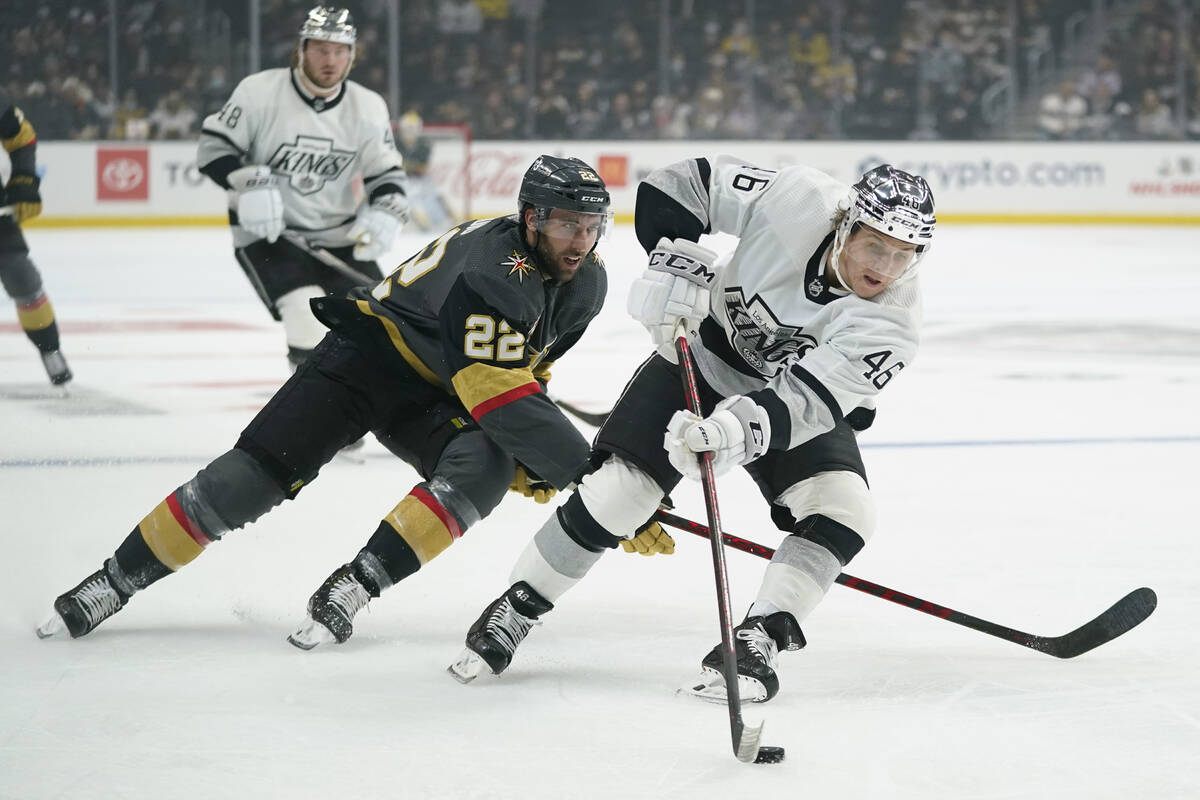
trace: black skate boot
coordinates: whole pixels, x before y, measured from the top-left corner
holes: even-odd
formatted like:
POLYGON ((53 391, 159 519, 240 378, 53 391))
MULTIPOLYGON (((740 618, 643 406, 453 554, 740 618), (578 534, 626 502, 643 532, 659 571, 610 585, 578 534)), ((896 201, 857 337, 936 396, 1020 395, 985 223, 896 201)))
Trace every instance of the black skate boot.
MULTIPOLYGON (((779 684, 777 673, 779 651, 801 649, 806 642, 798 624, 789 612, 777 612, 767 616, 748 617, 734 629, 739 691, 742 700, 752 702, 766 702, 778 694, 779 684)), ((724 659, 721 646, 717 645, 702 659, 702 674, 700 680, 682 688, 682 691, 707 700, 725 702, 727 695, 723 672, 724 659)))
POLYGON ((455 661, 448 668, 448 672, 462 683, 469 683, 481 674, 485 663, 492 675, 499 675, 508 667, 517 648, 541 615, 553 609, 553 604, 543 598, 524 581, 515 584, 486 608, 469 630, 466 639, 466 647, 455 661))
POLYGON ((72 380, 73 375, 66 362, 64 357, 59 350, 55 350, 40 353, 43 364, 51 383, 56 386, 61 386, 72 380))
POLYGON ((73 639, 84 636, 106 619, 112 616, 124 607, 130 595, 120 589, 112 579, 108 571, 109 561, 104 567, 86 578, 73 589, 59 596, 54 603, 54 615, 36 630, 39 638, 50 638, 66 630, 73 639))
POLYGON ((335 641, 340 644, 348 640, 353 635, 353 617, 373 599, 379 597, 379 590, 364 574, 357 562, 342 565, 330 575, 308 600, 308 616, 300 628, 288 637, 288 641, 300 649, 309 650, 320 644, 335 641))

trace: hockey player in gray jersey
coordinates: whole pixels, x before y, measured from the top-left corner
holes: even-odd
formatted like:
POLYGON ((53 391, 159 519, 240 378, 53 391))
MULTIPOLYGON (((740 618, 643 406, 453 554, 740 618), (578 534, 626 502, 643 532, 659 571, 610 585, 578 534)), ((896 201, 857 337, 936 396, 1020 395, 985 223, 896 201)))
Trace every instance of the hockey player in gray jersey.
POLYGON ((345 641, 352 633, 354 615, 384 590, 419 570, 492 511, 510 487, 541 502, 577 481, 588 468, 589 444, 544 393, 551 365, 573 347, 602 306, 608 284, 595 246, 608 221, 609 194, 594 169, 576 159, 542 156, 526 171, 519 193, 519 214, 458 225, 414 254, 377 285, 354 290, 349 297, 313 299, 314 312, 331 329, 315 350, 243 431, 235 445, 152 508, 97 571, 55 600, 53 614, 38 634, 83 636, 124 607, 132 595, 188 564, 229 531, 239 529, 300 492, 339 449, 370 431, 423 477, 386 515, 353 560, 335 570, 308 601, 308 618, 290 640, 306 650, 324 641, 345 641))
POLYGON ((347 10, 317 5, 301 25, 292 68, 268 69, 243 79, 222 109, 203 120, 198 151, 199 170, 227 191, 236 258, 271 315, 283 324, 292 366, 302 362, 326 333, 309 308, 310 298, 343 293, 362 282, 319 261, 305 244, 325 249, 373 282, 383 276, 375 260, 386 254, 408 214, 401 157, 393 142, 389 114, 383 97, 347 78, 354 61, 357 31, 347 10), (363 199, 355 189, 361 180, 363 199))
MULTIPOLYGON (((741 697, 761 703, 778 692, 777 653, 805 646, 801 626, 840 572, 873 534, 875 513, 855 435, 871 423, 876 396, 916 357, 921 310, 916 268, 931 244, 935 222, 933 197, 925 179, 883 164, 849 187, 816 170, 798 165, 774 172, 724 156, 689 160, 652 172, 639 188, 635 220, 638 238, 650 255, 649 267, 631 288, 627 310, 648 329, 659 350, 634 375, 594 442, 593 471, 535 535, 513 568, 510 588, 487 607, 469 630, 464 651, 449 669, 462 682, 504 670, 535 620, 581 579, 627 527, 648 517, 683 476, 699 478, 698 452, 712 452, 714 474, 745 466, 770 504, 772 519, 785 533, 735 639, 741 697), (672 338, 679 321, 686 321, 705 418, 691 414, 686 408, 672 338), (696 242, 702 234, 720 232, 739 237, 733 253, 721 258, 696 242)), ((702 676, 684 689, 714 700, 725 696, 719 645, 701 659, 702 676)))

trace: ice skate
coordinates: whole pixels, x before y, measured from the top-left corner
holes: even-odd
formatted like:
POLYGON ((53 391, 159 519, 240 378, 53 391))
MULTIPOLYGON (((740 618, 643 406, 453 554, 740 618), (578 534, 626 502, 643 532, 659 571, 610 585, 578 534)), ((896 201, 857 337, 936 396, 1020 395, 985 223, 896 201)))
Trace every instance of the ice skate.
POLYGON ((40 353, 43 364, 51 383, 55 386, 63 387, 72 380, 73 376, 60 350, 54 350, 40 353))
POLYGON ((448 668, 448 672, 461 683, 469 683, 484 673, 485 668, 491 675, 499 675, 509 666, 516 649, 525 638, 540 616, 553 608, 553 604, 543 598, 525 582, 518 582, 485 609, 468 631, 465 649, 448 668))
POLYGON ((344 643, 353 635, 353 618, 377 593, 372 595, 354 564, 350 563, 340 567, 329 576, 310 598, 308 604, 308 617, 287 640, 299 649, 310 650, 321 644, 331 642, 344 643))
MULTIPOLYGON (((778 694, 779 684, 777 673, 779 650, 798 650, 806 644, 802 633, 793 616, 786 612, 777 612, 766 617, 759 616, 749 617, 734 629, 735 654, 737 658, 738 690, 742 700, 748 702, 766 702, 778 694)), ((700 677, 681 687, 679 693, 714 702, 725 703, 727 696, 723 668, 723 654, 719 644, 702 659, 700 677)))
POLYGON ((128 596, 120 591, 111 580, 106 569, 102 567, 71 590, 55 598, 53 615, 36 630, 39 638, 50 638, 67 631, 73 639, 84 636, 106 619, 118 612, 127 602, 128 596))

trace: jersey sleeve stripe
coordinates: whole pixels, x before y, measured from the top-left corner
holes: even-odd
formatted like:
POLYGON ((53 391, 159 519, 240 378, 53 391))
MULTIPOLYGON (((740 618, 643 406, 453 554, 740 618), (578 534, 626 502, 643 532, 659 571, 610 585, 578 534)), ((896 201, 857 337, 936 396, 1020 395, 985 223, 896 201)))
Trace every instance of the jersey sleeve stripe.
POLYGON ((474 363, 455 374, 451 382, 462 403, 476 420, 492 411, 527 396, 541 392, 541 387, 528 368, 506 369, 482 363, 474 363))
POLYGON ((233 148, 236 152, 242 156, 246 156, 246 151, 231 139, 220 132, 202 128, 200 134, 214 137, 223 141, 233 148))
POLYGON ((798 379, 812 390, 830 410, 836 420, 842 419, 844 415, 839 405, 833 395, 823 383, 810 372, 799 364, 795 364, 790 367, 790 374, 798 379))

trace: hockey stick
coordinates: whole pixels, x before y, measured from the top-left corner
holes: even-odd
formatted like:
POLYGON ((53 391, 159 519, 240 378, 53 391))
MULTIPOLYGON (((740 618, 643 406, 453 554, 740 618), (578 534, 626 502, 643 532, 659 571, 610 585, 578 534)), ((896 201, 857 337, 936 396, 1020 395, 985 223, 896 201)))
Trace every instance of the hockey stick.
MULTIPOLYGON (((1156 608, 1157 600, 1155 592, 1145 586, 1129 593, 1095 618, 1066 634, 1050 637, 1033 634, 1006 627, 842 572, 835 579, 837 583, 962 626, 1062 659, 1074 658, 1121 636, 1148 618, 1156 608)), ((654 515, 658 522, 709 539, 711 528, 661 510, 654 515)), ((723 534, 722 538, 727 546, 770 560, 775 552, 772 548, 729 534, 723 534)))
MULTIPOLYGON (((698 455, 700 475, 708 520, 718 603, 724 676, 733 750, 737 759, 743 762, 758 761, 763 724, 747 727, 742 718, 740 697, 727 571, 722 543, 714 532, 720 533, 721 527, 716 495, 711 452, 703 452, 698 455)), ((703 416, 684 322, 680 320, 675 329, 675 345, 687 407, 694 415, 703 416)), ((782 748, 771 748, 771 761, 782 760, 782 748)))
POLYGON ((335 255, 325 248, 313 245, 298 232, 289 230, 284 230, 281 237, 327 266, 347 277, 356 281, 362 285, 375 285, 379 280, 366 275, 335 255))
POLYGON ((580 420, 586 424, 596 427, 602 426, 612 412, 597 413, 587 412, 582 410, 571 404, 551 396, 551 400, 564 411, 580 420))

